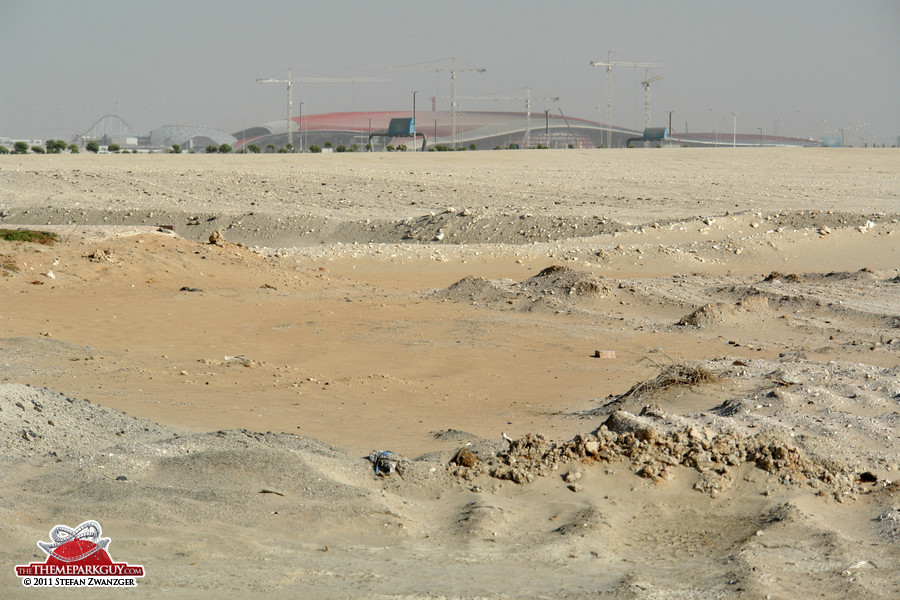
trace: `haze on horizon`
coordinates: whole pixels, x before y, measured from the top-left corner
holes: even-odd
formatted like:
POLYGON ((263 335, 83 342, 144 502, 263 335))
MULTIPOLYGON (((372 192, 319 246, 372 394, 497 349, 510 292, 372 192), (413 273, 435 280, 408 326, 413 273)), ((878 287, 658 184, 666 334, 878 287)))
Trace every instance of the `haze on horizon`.
MULTIPOLYGON (((349 1, 317 2, 219 0, 132 2, 104 0, 1 0, 0 11, 0 137, 71 139, 105 115, 117 114, 140 134, 168 124, 201 125, 233 132, 249 126, 285 119, 286 96, 284 84, 258 84, 257 78, 286 78, 289 67, 294 77, 387 77, 390 82, 346 84, 294 84, 294 115, 307 114, 349 111, 411 110, 414 89, 419 110, 429 110, 434 96, 438 110, 449 110, 450 80, 450 56, 458 59, 457 93, 461 96, 520 95, 531 89, 533 113, 561 108, 567 115, 606 122, 606 69, 591 66, 591 61, 605 62, 609 50, 613 61, 664 63, 650 72, 664 77, 651 84, 652 125, 666 125, 671 111, 674 131, 730 133, 735 123, 739 132, 818 138, 844 133, 847 145, 896 144, 900 131, 900 2, 889 0, 843 2, 838 0, 728 3, 705 0, 676 2, 518 1, 392 2, 349 1), (396 70, 388 68, 421 63, 426 70, 396 70), (484 73, 462 71, 467 67, 485 68, 484 73)), ((638 129, 644 125, 644 68, 615 67, 613 73, 613 124, 638 129)), ((459 100, 461 110, 524 111, 524 100, 459 100)))

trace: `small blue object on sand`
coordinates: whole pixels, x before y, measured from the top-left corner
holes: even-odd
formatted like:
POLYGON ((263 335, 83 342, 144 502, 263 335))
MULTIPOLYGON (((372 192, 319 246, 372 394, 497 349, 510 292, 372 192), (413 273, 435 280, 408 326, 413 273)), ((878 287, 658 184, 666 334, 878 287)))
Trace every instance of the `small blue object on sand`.
POLYGON ((373 451, 369 456, 369 460, 373 463, 374 467, 375 473, 379 475, 387 475, 392 474, 395 470, 399 472, 399 464, 402 459, 397 453, 390 451, 373 451))

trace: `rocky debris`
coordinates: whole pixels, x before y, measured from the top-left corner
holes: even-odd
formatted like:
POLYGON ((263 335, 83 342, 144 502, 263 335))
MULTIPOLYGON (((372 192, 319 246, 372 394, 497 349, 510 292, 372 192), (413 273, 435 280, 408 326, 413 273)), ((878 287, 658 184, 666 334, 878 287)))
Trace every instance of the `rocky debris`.
POLYGON ((571 469, 562 476, 562 480, 566 483, 573 484, 580 480, 584 476, 584 472, 580 470, 576 469, 571 469))
POLYGON ((223 246, 227 243, 223 234, 219 230, 216 230, 209 236, 208 240, 209 244, 219 246, 223 246))
POLYGON ((90 262, 97 263, 115 263, 119 262, 115 255, 113 250, 105 249, 99 249, 85 256, 90 262))
POLYGON ((773 271, 763 279, 767 282, 777 281, 796 282, 801 282, 803 281, 802 277, 797 274, 783 274, 777 271, 773 271))
POLYGON ((900 508, 894 507, 881 513, 876 519, 881 535, 893 543, 900 543, 900 508))
POLYGON ((464 447, 458 450, 451 462, 452 462, 460 466, 470 468, 476 466, 480 461, 476 454, 467 448, 464 447))
MULTIPOLYGON (((546 477, 568 463, 577 462, 585 464, 629 459, 635 473, 650 480, 671 479, 675 467, 682 466, 694 469, 700 474, 700 480, 694 488, 713 497, 731 488, 738 467, 749 463, 776 477, 781 484, 806 484, 824 493, 830 493, 840 502, 859 493, 859 482, 854 473, 839 465, 811 459, 789 441, 769 432, 747 435, 734 432, 717 432, 705 427, 671 425, 666 415, 650 410, 640 416, 617 410, 597 429, 589 434, 581 434, 566 442, 552 442, 540 434, 530 434, 510 442, 508 449, 470 467, 454 462, 450 468, 451 474, 470 480, 481 474, 522 484, 531 483, 538 477, 546 477)), ((577 479, 571 470, 564 477, 565 483, 574 483, 577 479)))

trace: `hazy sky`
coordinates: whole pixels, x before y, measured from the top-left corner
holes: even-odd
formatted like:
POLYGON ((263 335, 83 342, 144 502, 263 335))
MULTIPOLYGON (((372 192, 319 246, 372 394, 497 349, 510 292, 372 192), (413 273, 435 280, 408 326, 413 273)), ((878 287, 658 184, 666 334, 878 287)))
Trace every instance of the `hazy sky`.
MULTIPOLYGON (((664 63, 651 74, 665 76, 652 84, 652 125, 665 125, 672 110, 674 130, 731 132, 736 112, 738 131, 821 138, 844 128, 847 144, 896 143, 900 127, 900 0, 735 1, 691 0, 656 2, 447 0, 443 1, 159 0, 0 0, 0 137, 71 138, 108 113, 119 114, 138 133, 168 124, 201 125, 232 131, 286 117, 286 86, 256 83, 257 78, 285 78, 290 66, 294 77, 389 77, 389 83, 294 85, 295 115, 302 101, 304 114, 344 111, 410 110, 415 88, 418 108, 428 110, 435 95, 439 110, 449 110, 450 73, 383 69, 420 62, 433 69, 450 67, 449 57, 457 57, 460 66, 485 67, 486 73, 460 72, 457 78, 458 95, 520 95, 529 87, 534 98, 559 96, 559 101, 532 100, 533 112, 560 107, 569 116, 606 121, 606 72, 589 62, 605 61, 609 50, 614 61, 664 63)), ((640 129, 644 124, 643 68, 620 68, 613 70, 613 124, 640 129)), ((461 110, 524 110, 524 101, 460 100, 461 110)))

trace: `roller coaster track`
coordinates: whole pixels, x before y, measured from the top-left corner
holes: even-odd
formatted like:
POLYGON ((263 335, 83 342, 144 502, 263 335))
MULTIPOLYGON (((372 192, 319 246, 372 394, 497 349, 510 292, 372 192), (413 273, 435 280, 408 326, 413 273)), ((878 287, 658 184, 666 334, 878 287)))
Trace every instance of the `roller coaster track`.
POLYGON ((106 135, 114 135, 123 136, 128 135, 133 136, 135 135, 131 127, 120 116, 113 114, 107 114, 99 119, 87 130, 82 135, 81 137, 99 139, 106 135))

